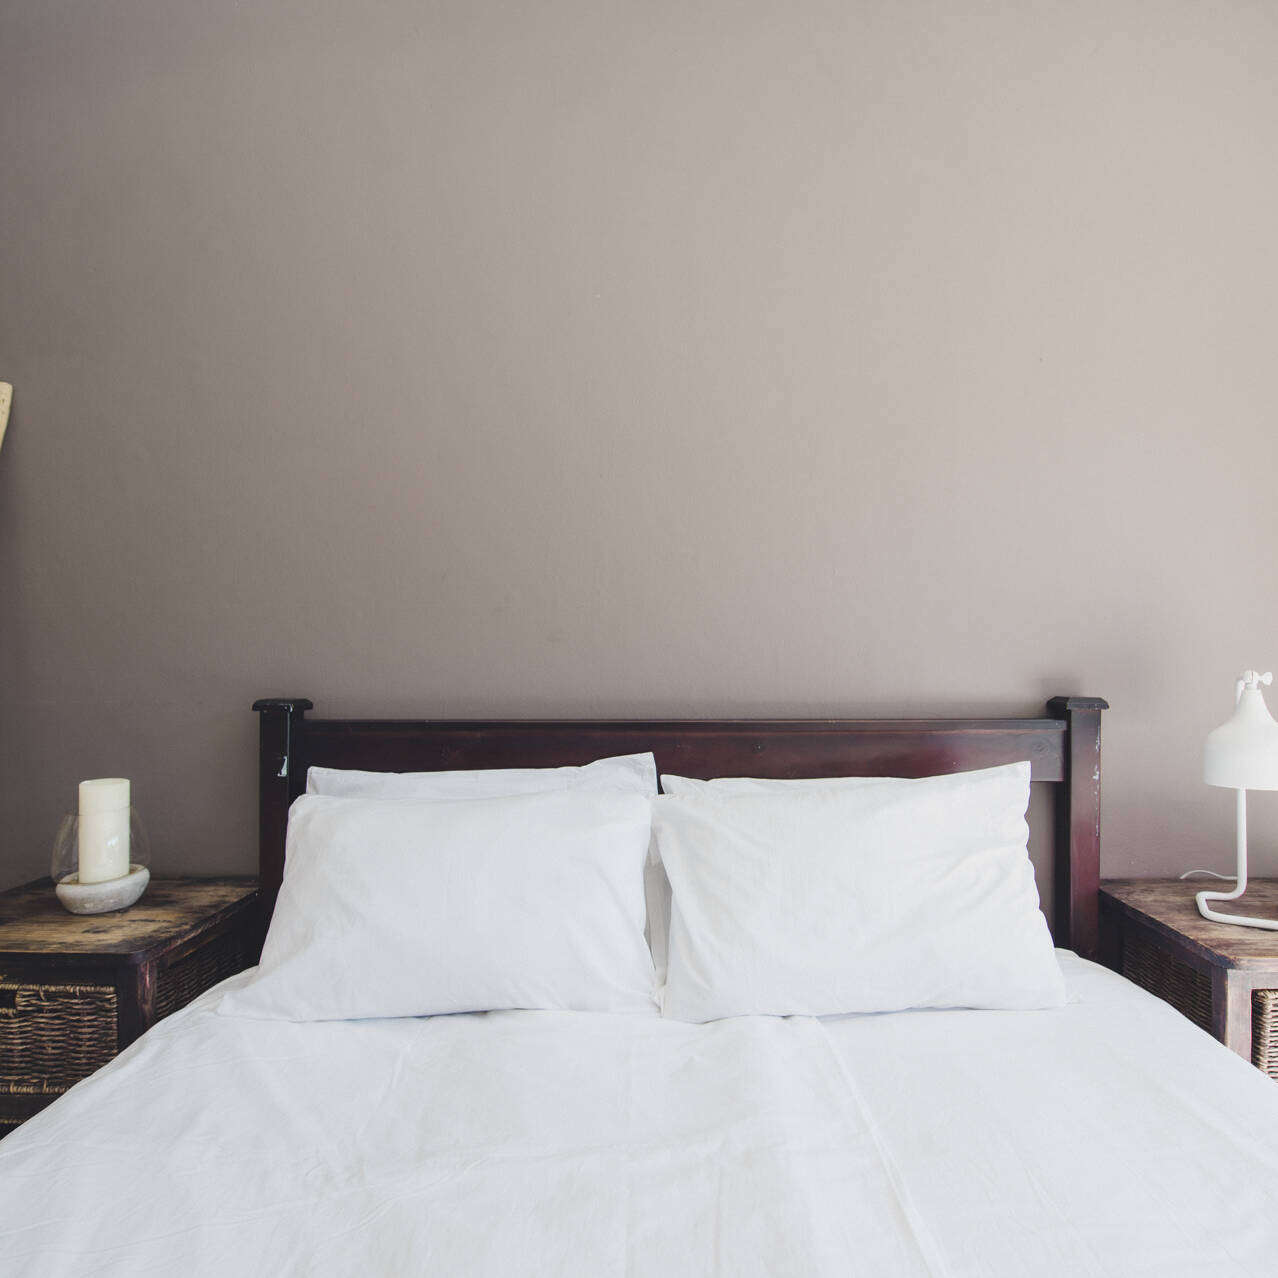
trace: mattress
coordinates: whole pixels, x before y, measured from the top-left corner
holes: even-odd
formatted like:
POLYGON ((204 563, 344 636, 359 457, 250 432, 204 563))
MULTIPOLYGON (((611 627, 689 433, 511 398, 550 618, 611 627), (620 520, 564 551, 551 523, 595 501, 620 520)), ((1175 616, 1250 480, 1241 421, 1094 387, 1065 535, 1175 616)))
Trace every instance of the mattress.
POLYGON ((1161 1003, 1108 971, 1061 952, 1071 1002, 1037 1012, 925 1011, 819 1019, 744 1017, 691 1026, 650 1016, 533 1011, 311 1024, 245 1020, 216 1011, 230 980, 160 1024, 109 1065, 0 1143, 0 1272, 10 1278, 65 1275, 634 1275, 988 1275, 1193 1275, 1271 1273, 1278 1250, 1278 1087, 1161 1003))

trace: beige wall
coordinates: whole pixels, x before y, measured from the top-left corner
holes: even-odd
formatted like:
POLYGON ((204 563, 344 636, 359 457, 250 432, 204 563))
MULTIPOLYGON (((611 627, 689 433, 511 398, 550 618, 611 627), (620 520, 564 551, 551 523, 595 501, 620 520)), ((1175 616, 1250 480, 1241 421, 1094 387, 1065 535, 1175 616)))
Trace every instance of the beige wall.
MULTIPOLYGON (((0 878, 13 884, 45 870, 50 834, 81 776, 131 775, 164 871, 247 871, 254 864, 255 696, 308 695, 330 714, 725 714, 1031 711, 1055 691, 1106 696, 1105 872, 1153 873, 1230 860, 1232 799, 1199 781, 1201 736, 1229 712, 1233 676, 1246 665, 1278 666, 1274 433, 1278 413, 1278 5, 1255 3, 756 3, 338 4, 51 0, 0 6, 0 377, 17 388, 0 464, 0 878)), ((1254 796, 1254 861, 1278 873, 1278 795, 1254 796)))

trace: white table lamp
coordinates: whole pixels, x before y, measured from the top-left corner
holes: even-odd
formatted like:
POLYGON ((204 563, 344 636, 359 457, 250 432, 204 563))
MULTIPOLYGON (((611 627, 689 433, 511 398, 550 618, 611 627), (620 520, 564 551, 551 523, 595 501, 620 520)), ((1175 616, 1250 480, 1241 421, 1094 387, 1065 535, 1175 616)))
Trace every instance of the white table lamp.
POLYGON ((1236 793, 1237 851, 1236 885, 1230 893, 1203 891, 1195 896, 1202 917, 1215 921, 1278 931, 1278 921, 1221 913, 1210 908, 1208 902, 1237 900, 1245 892, 1247 884, 1246 795, 1247 789, 1278 790, 1278 725, 1268 711, 1260 686, 1272 684, 1273 673, 1260 674, 1249 669, 1236 681, 1236 705, 1233 715, 1226 723, 1209 734, 1204 747, 1204 781, 1209 784, 1234 789, 1236 793))

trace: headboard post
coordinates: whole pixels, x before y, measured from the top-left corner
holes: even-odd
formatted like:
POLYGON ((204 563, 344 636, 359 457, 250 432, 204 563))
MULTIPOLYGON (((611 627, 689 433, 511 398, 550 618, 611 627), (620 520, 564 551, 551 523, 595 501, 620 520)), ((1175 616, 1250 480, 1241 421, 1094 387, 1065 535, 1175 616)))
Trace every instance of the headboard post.
POLYGON ((270 919, 283 872, 283 860, 288 811, 295 794, 294 741, 296 728, 314 703, 304 698, 262 699, 255 702, 252 709, 260 715, 260 745, 259 862, 262 882, 263 928, 270 919))
POLYGON ((1056 806, 1054 894, 1057 944, 1065 944, 1087 958, 1095 955, 1098 946, 1100 862, 1100 813, 1101 713, 1109 704, 1100 698, 1054 697, 1046 703, 1050 714, 1065 721, 1067 727, 1064 792, 1056 806))

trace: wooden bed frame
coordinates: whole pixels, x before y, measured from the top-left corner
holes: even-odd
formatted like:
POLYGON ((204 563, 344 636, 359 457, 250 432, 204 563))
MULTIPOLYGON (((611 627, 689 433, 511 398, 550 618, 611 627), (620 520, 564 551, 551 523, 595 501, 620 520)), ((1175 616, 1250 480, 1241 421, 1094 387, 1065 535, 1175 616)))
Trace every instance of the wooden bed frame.
POLYGON ((1101 713, 1108 703, 1096 698, 1054 697, 1044 718, 897 720, 486 721, 342 720, 306 719, 313 702, 302 698, 263 699, 252 707, 260 714, 260 872, 267 920, 282 880, 288 808, 304 790, 309 766, 397 771, 581 765, 598 758, 652 750, 659 771, 695 777, 922 776, 967 770, 1030 759, 1033 781, 1051 783, 1054 817, 1054 935, 1058 943, 1089 957, 1096 952, 1098 927, 1101 713))

